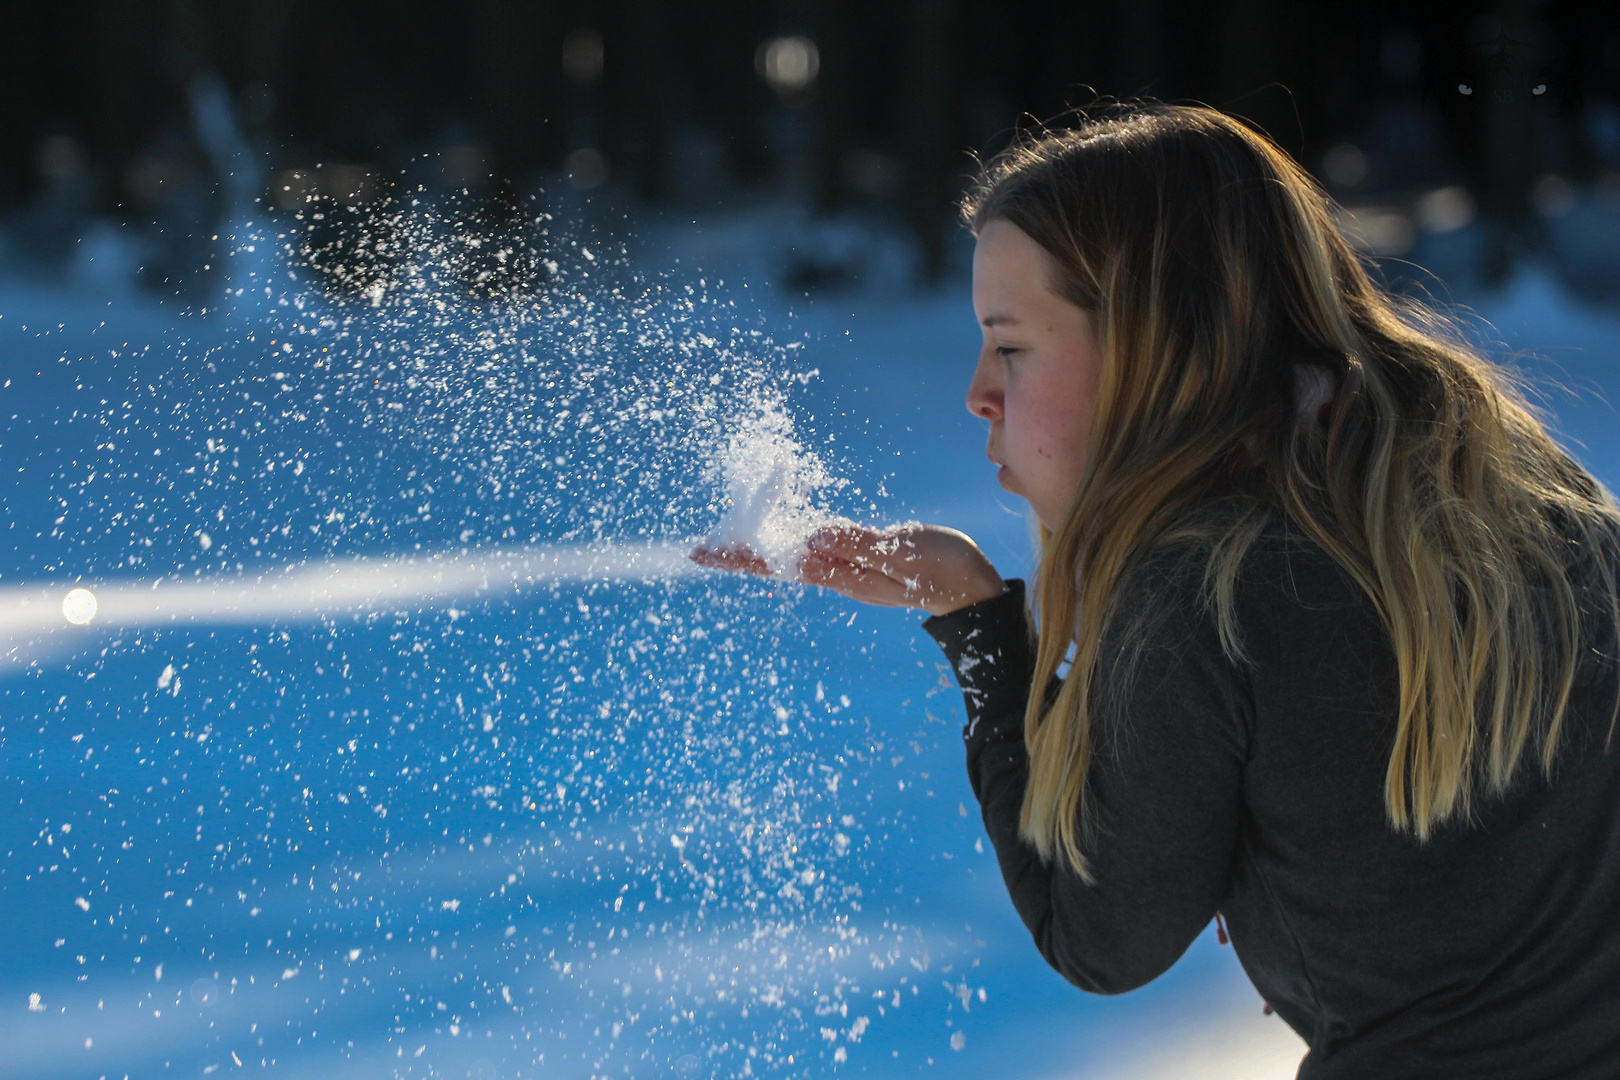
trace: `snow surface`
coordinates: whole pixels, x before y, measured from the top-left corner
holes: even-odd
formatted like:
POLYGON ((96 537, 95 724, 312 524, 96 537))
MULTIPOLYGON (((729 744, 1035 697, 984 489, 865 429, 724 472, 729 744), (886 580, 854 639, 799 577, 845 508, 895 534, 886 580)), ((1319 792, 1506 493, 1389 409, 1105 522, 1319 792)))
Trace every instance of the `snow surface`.
MULTIPOLYGON (((937 521, 970 532, 1008 576, 1028 571, 1029 522, 983 458, 983 428, 961 406, 978 339, 963 281, 922 297, 894 288, 795 299, 760 286, 771 243, 798 220, 771 208, 699 226, 640 223, 627 258, 583 223, 555 242, 564 290, 535 307, 472 306, 434 276, 467 242, 425 214, 393 223, 416 257, 347 307, 277 261, 276 223, 237 230, 231 302, 208 314, 11 281, 0 292, 9 549, 0 561, 0 588, 50 593, 60 626, 27 628, 0 645, 0 782, 15 802, 0 824, 0 914, 13 929, 0 969, 0 1039, 8 1076, 195 1075, 252 1067, 286 1077, 895 1075, 1076 1077, 1289 1076, 1302 1050, 1209 932, 1160 981, 1121 999, 1080 996, 1043 965, 1008 904, 961 770, 959 696, 914 612, 872 610, 779 582, 713 574, 509 576, 500 584, 278 608, 268 584, 294 567, 483 565, 512 551, 658 544, 708 534, 757 542, 779 566, 809 529, 830 518, 937 521), (65 625, 60 598, 80 586, 106 600, 155 583, 248 604, 256 581, 270 599, 253 619, 216 617, 202 600, 189 622, 65 625)), ((1606 483, 1620 481, 1614 393, 1620 318, 1575 304, 1533 266, 1497 296, 1476 296, 1477 326, 1547 391, 1562 430, 1606 483)))

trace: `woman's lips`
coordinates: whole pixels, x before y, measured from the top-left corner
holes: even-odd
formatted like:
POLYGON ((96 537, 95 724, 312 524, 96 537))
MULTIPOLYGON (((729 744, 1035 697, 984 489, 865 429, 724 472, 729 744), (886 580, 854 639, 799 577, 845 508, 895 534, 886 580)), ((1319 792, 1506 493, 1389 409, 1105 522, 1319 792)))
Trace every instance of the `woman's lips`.
POLYGON ((998 483, 1005 487, 1010 476, 1008 468, 997 459, 992 449, 987 446, 986 452, 986 456, 990 463, 997 468, 997 475, 998 483))

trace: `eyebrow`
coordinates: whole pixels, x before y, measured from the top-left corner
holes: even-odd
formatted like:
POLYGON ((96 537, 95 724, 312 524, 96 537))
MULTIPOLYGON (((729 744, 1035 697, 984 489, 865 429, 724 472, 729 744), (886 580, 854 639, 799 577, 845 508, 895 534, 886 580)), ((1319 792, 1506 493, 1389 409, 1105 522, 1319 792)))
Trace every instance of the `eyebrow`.
POLYGON ((988 327, 993 327, 999 325, 1010 325, 1019 323, 1020 320, 1012 316, 1004 314, 992 314, 981 320, 981 325, 988 327))

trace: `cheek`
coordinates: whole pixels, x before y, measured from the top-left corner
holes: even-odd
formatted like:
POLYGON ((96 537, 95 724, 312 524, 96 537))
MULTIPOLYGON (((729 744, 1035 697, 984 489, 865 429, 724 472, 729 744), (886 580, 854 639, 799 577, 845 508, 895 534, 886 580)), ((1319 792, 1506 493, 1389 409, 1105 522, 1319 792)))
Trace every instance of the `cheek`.
POLYGON ((1077 354, 1064 371, 1064 378, 1047 387, 1047 394, 1042 407, 1047 416, 1047 429, 1060 434, 1060 442, 1071 458, 1077 459, 1083 454, 1098 386, 1099 369, 1095 358, 1087 354, 1077 354))
POLYGON ((1036 489, 1050 492, 1053 498, 1065 497, 1082 476, 1094 388, 1072 368, 1043 372, 1045 379, 1030 379, 1006 397, 1007 451, 1026 482, 1036 489))
POLYGON ((1089 410, 1072 398, 1055 395, 1046 395, 1027 403, 1023 419, 1028 445, 1043 458, 1055 464, 1073 462, 1078 459, 1084 448, 1088 428, 1089 410))

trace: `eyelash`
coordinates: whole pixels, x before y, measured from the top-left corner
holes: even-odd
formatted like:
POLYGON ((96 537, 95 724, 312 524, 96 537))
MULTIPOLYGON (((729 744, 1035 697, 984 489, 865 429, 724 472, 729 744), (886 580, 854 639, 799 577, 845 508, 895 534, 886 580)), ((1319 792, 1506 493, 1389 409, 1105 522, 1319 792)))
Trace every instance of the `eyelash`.
POLYGON ((997 346, 995 352, 1004 359, 1008 359, 1014 354, 1023 351, 1017 347, 1003 346, 997 346))

